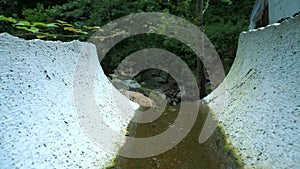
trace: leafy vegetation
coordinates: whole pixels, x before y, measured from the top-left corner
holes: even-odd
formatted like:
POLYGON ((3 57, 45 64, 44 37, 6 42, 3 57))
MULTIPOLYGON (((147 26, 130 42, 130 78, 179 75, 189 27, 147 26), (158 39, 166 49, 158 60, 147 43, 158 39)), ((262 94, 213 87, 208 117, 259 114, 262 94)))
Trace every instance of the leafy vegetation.
MULTIPOLYGON (((139 12, 163 12, 172 14, 184 18, 198 26, 203 21, 202 29, 214 45, 219 53, 220 57, 224 60, 226 71, 228 71, 234 58, 237 47, 237 40, 240 32, 247 29, 249 17, 254 0, 250 1, 236 0, 215 0, 205 1, 204 5, 205 9, 204 20, 200 22, 196 9, 197 0, 135 0, 131 1, 123 0, 67 0, 57 1, 35 0, 30 3, 20 0, 0 0, 0 32, 7 32, 14 35, 28 39, 37 38, 42 38, 48 40, 57 40, 68 41, 78 39, 83 41, 88 39, 92 35, 94 31, 100 29, 100 27, 111 21, 126 15, 139 12)), ((117 45, 109 54, 108 60, 103 61, 104 69, 107 74, 111 72, 120 61, 129 54, 140 49, 147 47, 154 47, 163 48, 170 51, 183 58, 192 69, 196 69, 195 56, 187 46, 173 39, 153 34, 146 34, 128 38, 117 45)))
MULTIPOLYGON (((73 25, 61 20, 56 20, 50 23, 40 22, 31 22, 23 20, 18 20, 11 17, 6 17, 2 15, 0 15, 0 21, 4 21, 12 23, 12 27, 17 29, 26 31, 27 33, 20 34, 16 34, 16 35, 25 36, 27 35, 31 37, 34 36, 37 38, 41 39, 45 38, 52 39, 57 39, 58 35, 60 37, 69 38, 67 37, 74 38, 85 39, 86 37, 89 33, 81 29, 77 28, 76 29, 73 25), (68 35, 67 31, 74 33, 74 35, 68 35), (82 37, 81 36, 81 35, 86 35, 82 37), (61 33, 56 33, 59 32, 61 33)), ((93 30, 93 31, 101 29, 99 28, 101 27, 93 26, 84 26, 83 28, 88 31, 93 30)))

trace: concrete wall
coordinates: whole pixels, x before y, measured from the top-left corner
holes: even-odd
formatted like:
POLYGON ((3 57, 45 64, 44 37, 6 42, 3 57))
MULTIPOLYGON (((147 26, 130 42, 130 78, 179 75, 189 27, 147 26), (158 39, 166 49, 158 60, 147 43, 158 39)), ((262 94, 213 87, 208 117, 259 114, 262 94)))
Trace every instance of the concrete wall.
MULTIPOLYGON (((99 105, 99 111, 107 123, 119 133, 126 128, 130 118, 127 119, 117 113, 122 113, 113 105, 112 94, 112 86, 104 74, 97 59, 96 49, 94 45, 77 41, 67 43, 59 42, 49 42, 38 40, 32 40, 28 41, 11 36, 7 34, 0 34, 0 124, 0 169, 23 168, 99 168, 107 165, 117 152, 107 152, 100 148, 93 142, 80 125, 75 108, 74 95, 74 81, 75 67, 79 59, 83 57, 87 58, 86 67, 91 67, 91 64, 95 64, 97 71, 95 86, 93 90, 96 94, 96 101, 99 105)), ((103 138, 110 137, 103 134, 103 138)), ((133 108, 130 114, 133 115, 133 108)))
POLYGON ((256 0, 255 4, 252 11, 250 18, 250 21, 249 30, 275 23, 282 19, 286 18, 291 17, 295 14, 300 12, 300 1, 298 0, 256 0))
POLYGON ((298 0, 270 0, 268 1, 269 15, 269 23, 275 23, 281 19, 293 16, 295 13, 300 12, 300 1, 298 0))
POLYGON ((240 33, 237 56, 229 73, 222 84, 205 99, 209 104, 210 108, 215 112, 215 116, 219 121, 219 125, 223 127, 233 145, 239 152, 242 158, 246 168, 300 168, 300 146, 299 142, 300 138, 300 55, 300 16, 287 20, 280 24, 271 25, 267 27, 247 32, 240 33), (222 104, 224 107, 224 111, 219 111, 222 104))

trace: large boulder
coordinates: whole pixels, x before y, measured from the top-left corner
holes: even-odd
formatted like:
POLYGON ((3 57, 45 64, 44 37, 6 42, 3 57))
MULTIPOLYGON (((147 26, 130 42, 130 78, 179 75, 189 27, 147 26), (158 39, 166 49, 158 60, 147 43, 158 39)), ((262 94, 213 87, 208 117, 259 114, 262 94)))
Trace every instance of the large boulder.
POLYGON ((286 20, 280 24, 271 25, 265 28, 261 28, 257 30, 240 33, 237 56, 229 73, 222 84, 208 96, 205 99, 219 122, 219 124, 227 134, 233 145, 240 154, 246 168, 300 168, 300 147, 299 145, 300 135, 300 52, 300 16, 286 20))
MULTIPOLYGON (((80 96, 80 94, 86 95, 92 92, 95 94, 95 102, 98 106, 97 111, 100 113, 107 124, 118 133, 123 133, 127 126, 131 118, 134 114, 134 110, 129 108, 126 115, 129 118, 124 118, 123 112, 116 106, 113 96, 116 96, 116 91, 104 74, 100 66, 94 45, 77 41, 65 43, 59 41, 55 42, 38 40, 32 40, 28 41, 14 37, 5 33, 0 35, 0 89, 1 93, 0 98, 0 169, 21 168, 102 168, 108 164, 117 153, 118 147, 116 146, 113 152, 107 152, 96 144, 82 127, 78 119, 82 118, 78 114, 77 110, 83 109, 87 106, 78 107, 79 100, 74 95, 80 96), (94 86, 87 91, 75 91, 76 74, 78 73, 77 67, 80 59, 82 60, 82 71, 91 67, 95 67, 96 75, 94 81, 94 86)), ((113 139, 99 131, 102 139, 113 139)), ((76 84, 84 86, 89 83, 91 79, 76 84)), ((117 97, 122 97, 121 93, 117 97)), ((130 104, 137 106, 135 103, 130 104)), ((128 100, 124 95, 123 97, 128 100)))

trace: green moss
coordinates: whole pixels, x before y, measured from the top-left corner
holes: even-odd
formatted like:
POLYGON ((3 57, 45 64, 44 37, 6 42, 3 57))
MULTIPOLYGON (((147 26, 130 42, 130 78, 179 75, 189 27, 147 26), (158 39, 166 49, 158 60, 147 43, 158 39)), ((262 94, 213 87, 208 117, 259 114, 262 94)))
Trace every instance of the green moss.
POLYGON ((203 101, 202 107, 204 108, 206 112, 210 112, 214 118, 214 119, 217 123, 217 128, 214 133, 211 137, 210 139, 216 141, 220 145, 216 145, 215 148, 216 154, 219 154, 220 157, 218 158, 224 159, 229 166, 235 165, 233 166, 240 168, 244 168, 244 163, 240 154, 238 150, 233 146, 231 141, 229 137, 224 128, 224 126, 222 123, 218 123, 218 120, 216 114, 213 110, 209 108, 208 103, 203 101), (230 157, 225 157, 226 155, 226 154, 230 157))
POLYGON ((230 156, 230 158, 227 158, 227 162, 229 165, 234 164, 239 168, 243 168, 244 164, 239 152, 238 151, 232 144, 232 143, 228 136, 224 130, 224 126, 220 124, 218 124, 218 127, 216 132, 217 138, 222 139, 220 147, 224 148, 222 149, 220 149, 220 155, 226 155, 226 154, 230 156))
MULTIPOLYGON (((134 158, 129 158, 118 156, 107 169, 116 169, 120 168, 124 169, 139 168, 148 169, 157 168, 172 168, 176 169, 187 168, 204 168, 208 169, 223 168, 236 168, 234 169, 244 168, 242 160, 237 149, 232 144, 225 131, 223 126, 220 123, 211 137, 205 142, 201 144, 198 141, 199 136, 208 114, 211 111, 206 103, 201 105, 197 119, 193 127, 189 133, 180 143, 170 150, 161 154, 152 157, 136 159, 134 158), (154 162, 153 159, 157 159, 154 162)), ((173 109, 180 110, 180 105, 176 106, 169 106, 166 110, 165 114, 158 119, 153 122, 155 123, 145 124, 130 123, 127 129, 128 131, 128 135, 136 137, 147 137, 156 135, 165 131, 168 127, 168 125, 165 126, 161 124, 167 124, 174 121, 177 117, 177 113, 169 110, 173 109)))
POLYGON ((112 159, 110 163, 109 162, 105 168, 106 169, 114 169, 115 164, 115 160, 116 156, 114 159, 112 159))
POLYGON ((211 154, 215 154, 216 156, 217 161, 221 161, 225 164, 222 164, 228 168, 244 168, 244 164, 239 152, 238 151, 232 144, 232 143, 227 133, 225 132, 224 127, 222 123, 217 123, 218 120, 216 118, 216 113, 211 110, 208 105, 208 104, 203 102, 201 106, 201 113, 205 112, 206 114, 211 113, 212 117, 213 117, 217 124, 217 127, 213 134, 207 141, 205 144, 209 145, 211 148, 210 152, 211 154))

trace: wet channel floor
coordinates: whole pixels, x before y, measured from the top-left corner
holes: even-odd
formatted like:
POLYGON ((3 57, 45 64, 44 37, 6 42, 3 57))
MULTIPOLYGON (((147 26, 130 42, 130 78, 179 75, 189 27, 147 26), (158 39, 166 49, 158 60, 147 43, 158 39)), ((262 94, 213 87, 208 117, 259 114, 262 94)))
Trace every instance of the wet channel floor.
MULTIPOLYGON (((130 158, 119 156, 114 160, 113 166, 107 167, 107 169, 205 169, 242 168, 242 164, 238 159, 236 151, 228 144, 222 131, 219 127, 215 130, 213 135, 205 142, 201 144, 198 141, 200 133, 206 119, 208 112, 208 108, 205 104, 201 104, 195 124, 185 138, 178 144, 171 149, 161 154, 155 156, 144 158, 130 158)), ((132 137, 137 137, 142 138, 154 136, 167 130, 170 124, 172 124, 177 117, 181 105, 175 106, 168 106, 163 114, 157 119, 151 123, 140 123, 138 124, 133 122, 129 124, 128 128, 129 132, 128 135, 132 137)))

